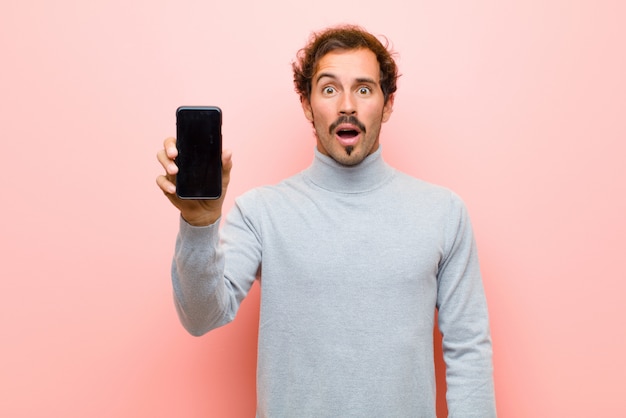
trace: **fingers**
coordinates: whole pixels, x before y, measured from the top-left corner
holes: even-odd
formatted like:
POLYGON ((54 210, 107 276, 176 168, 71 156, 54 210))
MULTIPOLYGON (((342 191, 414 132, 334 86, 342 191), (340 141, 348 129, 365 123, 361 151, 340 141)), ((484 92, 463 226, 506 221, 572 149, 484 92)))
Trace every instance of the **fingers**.
POLYGON ((174 161, 178 154, 175 144, 175 138, 167 138, 164 143, 164 148, 157 152, 157 158, 160 163, 165 170, 168 176, 174 176, 178 172, 178 168, 174 161))
POLYGON ((232 167, 232 152, 225 148, 222 152, 222 200, 226 193, 230 180, 230 174, 232 167))
POLYGON ((183 217, 189 224, 198 226, 209 225, 217 220, 221 215, 222 206, 228 185, 230 181, 230 175, 232 167, 232 152, 229 150, 223 150, 222 155, 222 196, 216 200, 181 200, 176 194, 176 175, 178 172, 178 167, 175 162, 175 159, 178 155, 175 138, 167 138, 163 144, 163 148, 157 152, 157 159, 166 172, 164 174, 157 176, 156 181, 157 185, 171 202, 180 210, 183 217))
POLYGON ((165 151, 167 156, 172 160, 174 160, 178 155, 178 151, 176 145, 176 139, 173 137, 169 137, 164 140, 164 147, 163 147, 165 151))
POLYGON ((222 176, 224 177, 228 177, 230 176, 230 172, 232 168, 232 151, 226 149, 222 151, 222 176))
POLYGON ((224 149, 222 152, 222 163, 224 167, 229 165, 228 169, 229 171, 232 166, 232 151, 228 149, 224 149))
POLYGON ((157 184, 162 191, 166 194, 170 195, 174 195, 176 191, 176 187, 174 183, 164 175, 159 175, 156 180, 157 184))
POLYGON ((156 180, 158 186, 163 192, 170 195, 174 195, 176 191, 175 182, 175 176, 178 172, 178 168, 174 160, 177 157, 178 153, 176 146, 176 138, 170 137, 164 140, 162 149, 157 152, 157 159, 165 170, 165 175, 159 175, 156 180))

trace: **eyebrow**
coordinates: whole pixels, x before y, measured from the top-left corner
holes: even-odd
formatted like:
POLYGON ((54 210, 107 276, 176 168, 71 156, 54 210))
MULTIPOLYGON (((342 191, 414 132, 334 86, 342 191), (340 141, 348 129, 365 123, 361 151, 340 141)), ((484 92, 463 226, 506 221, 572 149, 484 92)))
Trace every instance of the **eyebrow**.
MULTIPOLYGON (((325 73, 320 73, 317 77, 315 81, 318 83, 323 78, 327 77, 335 80, 338 78, 334 75, 335 74, 323 72, 325 73)), ((374 80, 370 78, 364 77, 360 78, 357 78, 356 81, 358 83, 363 83, 376 85, 379 83, 374 80)))
POLYGON ((323 72, 318 75, 315 80, 317 82, 323 78, 327 77, 332 79, 336 79, 338 78, 334 75, 330 73, 327 73, 323 72))

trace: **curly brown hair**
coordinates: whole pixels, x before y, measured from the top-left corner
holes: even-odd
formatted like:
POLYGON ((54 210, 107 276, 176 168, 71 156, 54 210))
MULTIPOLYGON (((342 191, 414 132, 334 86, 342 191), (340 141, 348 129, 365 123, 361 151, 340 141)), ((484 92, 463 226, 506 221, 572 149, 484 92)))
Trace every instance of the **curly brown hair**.
POLYGON ((340 25, 312 34, 308 44, 297 53, 297 60, 292 65, 294 76, 295 91, 299 94, 301 101, 310 98, 313 77, 320 59, 328 53, 337 50, 351 50, 364 48, 370 50, 376 55, 380 68, 380 83, 384 96, 385 103, 397 89, 398 69, 391 52, 388 48, 387 39, 385 45, 376 37, 359 26, 353 25, 340 25))

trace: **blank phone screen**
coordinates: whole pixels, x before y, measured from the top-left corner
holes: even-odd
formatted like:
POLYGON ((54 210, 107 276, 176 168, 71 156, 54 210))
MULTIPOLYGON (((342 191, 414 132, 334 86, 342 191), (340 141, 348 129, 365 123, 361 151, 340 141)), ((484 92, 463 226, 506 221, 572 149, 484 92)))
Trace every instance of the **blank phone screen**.
POLYGON ((220 197, 222 192, 221 159, 222 142, 221 133, 221 110, 216 107, 182 107, 177 110, 177 140, 178 156, 175 161, 179 169, 176 181, 177 195, 182 198, 193 199, 215 199, 220 197))

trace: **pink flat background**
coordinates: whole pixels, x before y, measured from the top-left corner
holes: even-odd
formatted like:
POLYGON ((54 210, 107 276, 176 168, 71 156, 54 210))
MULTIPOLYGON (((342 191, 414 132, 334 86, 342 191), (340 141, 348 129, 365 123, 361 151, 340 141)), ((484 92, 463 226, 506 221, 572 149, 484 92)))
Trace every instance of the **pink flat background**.
POLYGON ((233 180, 226 204, 251 187, 276 182, 310 164, 314 141, 293 89, 290 63, 312 30, 340 22, 352 22, 389 37, 398 53, 401 76, 394 114, 381 132, 385 159, 406 172, 453 189, 465 199, 475 227, 493 329, 498 413, 505 418, 625 416, 626 332, 626 190, 625 177, 626 133, 626 7, 622 1, 375 1, 367 0, 300 2, 273 0, 262 2, 73 0, 17 2, 9 0, 0 5, 0 128, 3 150, 0 229, 1 284, 0 293, 0 417, 253 417, 255 400, 255 345, 259 292, 256 286, 233 324, 199 339, 187 335, 178 322, 172 303, 169 271, 178 218, 153 181, 160 171, 155 155, 165 137, 174 134, 176 106, 196 104, 220 105, 224 112, 224 143, 234 154, 233 180))

